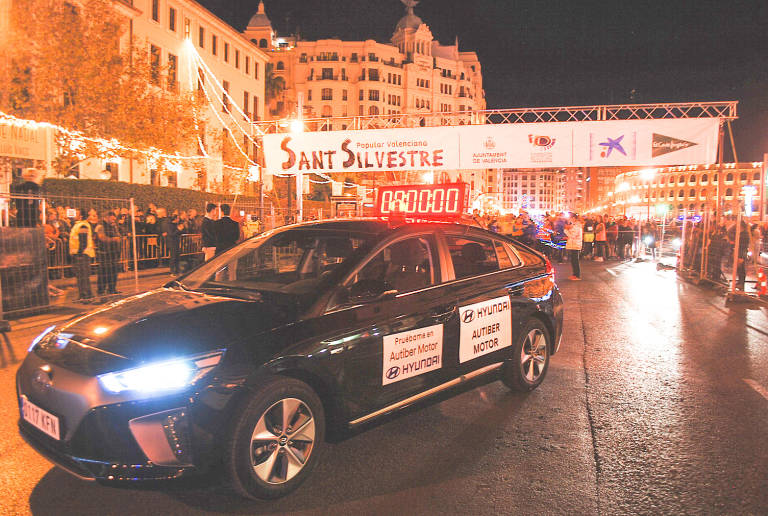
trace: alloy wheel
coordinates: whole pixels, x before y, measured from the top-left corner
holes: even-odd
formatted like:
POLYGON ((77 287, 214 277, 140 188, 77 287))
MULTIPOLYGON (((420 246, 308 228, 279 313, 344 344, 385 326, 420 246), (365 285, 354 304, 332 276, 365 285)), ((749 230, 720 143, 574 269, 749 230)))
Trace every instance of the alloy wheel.
POLYGON ((548 352, 546 338, 542 331, 537 328, 533 328, 527 333, 521 349, 520 365, 524 376, 529 383, 533 383, 540 377, 544 370, 546 365, 548 352))
POLYGON ((251 437, 251 465, 256 475, 263 481, 269 484, 282 484, 294 478, 304 467, 312 453, 315 441, 315 422, 312 412, 306 403, 296 398, 286 398, 278 401, 269 407, 258 420, 251 437))

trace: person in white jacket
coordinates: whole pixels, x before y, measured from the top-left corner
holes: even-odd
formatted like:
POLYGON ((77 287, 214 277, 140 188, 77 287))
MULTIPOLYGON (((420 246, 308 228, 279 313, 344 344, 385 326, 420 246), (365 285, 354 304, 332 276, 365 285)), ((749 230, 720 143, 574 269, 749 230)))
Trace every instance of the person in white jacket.
POLYGON ((568 279, 577 281, 581 280, 580 275, 580 267, 579 258, 582 247, 583 229, 581 220, 577 215, 573 214, 565 227, 565 233, 567 237, 566 250, 569 256, 572 267, 572 276, 568 279))

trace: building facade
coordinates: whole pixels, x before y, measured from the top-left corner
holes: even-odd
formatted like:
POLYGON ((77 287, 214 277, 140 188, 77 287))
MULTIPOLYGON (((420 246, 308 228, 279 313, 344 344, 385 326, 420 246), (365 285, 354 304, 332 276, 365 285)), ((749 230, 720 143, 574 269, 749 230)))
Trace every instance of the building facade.
POLYGON ((724 212, 738 210, 739 204, 751 200, 753 212, 758 212, 761 192, 760 183, 765 174, 763 162, 725 163, 721 172, 718 165, 697 165, 669 167, 654 169, 632 170, 616 175, 612 200, 599 207, 603 211, 641 218, 652 217, 664 212, 677 216, 683 212, 701 214, 708 210, 715 210, 718 204, 722 204, 724 212))
POLYGON ((566 171, 562 169, 540 168, 542 169, 502 169, 503 181, 503 209, 508 212, 517 212, 524 210, 534 213, 557 212, 564 210, 566 205, 565 193, 566 171))

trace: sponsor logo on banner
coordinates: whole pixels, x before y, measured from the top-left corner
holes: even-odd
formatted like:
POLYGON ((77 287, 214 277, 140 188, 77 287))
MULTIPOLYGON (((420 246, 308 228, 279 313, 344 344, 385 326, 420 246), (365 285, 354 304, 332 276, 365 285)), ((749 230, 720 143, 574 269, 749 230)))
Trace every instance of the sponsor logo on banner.
POLYGON ((443 324, 431 326, 385 336, 383 338, 383 353, 382 384, 386 385, 442 368, 443 324))
POLYGON ((508 160, 508 153, 499 151, 495 153, 496 145, 495 139, 491 136, 487 136, 483 141, 483 146, 487 152, 476 152, 472 153, 472 163, 475 165, 488 165, 489 167, 495 164, 505 164, 508 160))
POLYGON ((637 155, 636 132, 626 132, 628 133, 611 136, 602 136, 594 133, 590 133, 590 160, 611 158, 615 160, 629 161, 635 160, 637 155))
POLYGON ((460 331, 459 362, 463 363, 503 348, 511 346, 512 341, 511 320, 511 306, 509 298, 505 296, 466 306, 460 308, 460 331))
POLYGON ((530 155, 531 161, 535 163, 551 163, 553 160, 553 156, 551 150, 554 146, 556 142, 555 138, 545 135, 539 135, 529 134, 528 137, 529 142, 532 147, 532 151, 530 155))
POLYGON ((691 147, 697 145, 697 143, 684 140, 656 133, 653 133, 652 142, 652 157, 656 157, 673 152, 691 147))

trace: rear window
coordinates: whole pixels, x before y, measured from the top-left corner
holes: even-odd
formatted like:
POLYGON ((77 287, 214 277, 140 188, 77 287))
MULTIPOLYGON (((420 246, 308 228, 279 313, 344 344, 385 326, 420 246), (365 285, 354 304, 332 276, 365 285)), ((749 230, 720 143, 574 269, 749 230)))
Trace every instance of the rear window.
POLYGON ((522 261, 523 265, 539 265, 543 264, 543 259, 538 255, 526 249, 521 246, 514 246, 514 252, 519 256, 522 261))
POLYGON ((501 269, 513 268, 520 265, 520 261, 516 254, 510 248, 506 246, 502 243, 496 240, 495 245, 498 259, 499 263, 501 269))
POLYGON ((500 269, 499 261, 493 241, 483 239, 449 234, 446 238, 454 268, 456 278, 459 279, 477 275, 496 271, 500 269))

